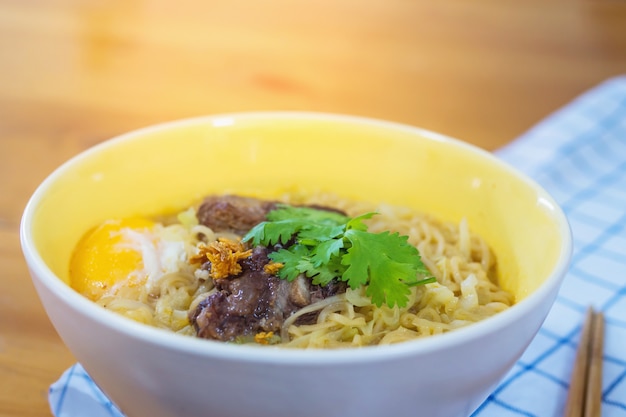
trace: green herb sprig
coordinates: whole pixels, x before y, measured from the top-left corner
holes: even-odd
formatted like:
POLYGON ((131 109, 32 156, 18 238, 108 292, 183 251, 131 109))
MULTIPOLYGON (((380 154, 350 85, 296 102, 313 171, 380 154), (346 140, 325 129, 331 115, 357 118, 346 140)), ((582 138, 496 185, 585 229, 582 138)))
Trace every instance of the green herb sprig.
POLYGON ((284 265, 278 272, 278 277, 292 281, 301 273, 312 279, 313 284, 325 285, 334 279, 345 281, 353 289, 366 285, 366 295, 379 307, 385 303, 390 307, 397 305, 404 308, 407 304, 411 286, 420 285, 437 281, 424 264, 416 247, 410 244, 407 236, 389 232, 375 233, 368 232, 364 220, 369 219, 378 213, 367 213, 352 219, 337 212, 306 207, 297 207, 286 205, 281 205, 267 214, 267 221, 258 224, 243 237, 244 242, 250 241, 253 246, 272 246, 280 243, 284 247, 268 256, 272 261, 284 265))

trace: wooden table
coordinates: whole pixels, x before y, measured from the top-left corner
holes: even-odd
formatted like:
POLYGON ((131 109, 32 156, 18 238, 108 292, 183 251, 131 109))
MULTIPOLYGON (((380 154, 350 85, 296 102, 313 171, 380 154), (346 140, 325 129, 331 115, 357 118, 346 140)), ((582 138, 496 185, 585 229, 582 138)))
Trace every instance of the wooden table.
POLYGON ((20 251, 18 232, 21 213, 29 196, 41 180, 67 158, 107 138, 148 124, 198 115, 255 110, 304 110, 345 113, 388 119, 436 130, 494 151, 579 94, 611 76, 626 73, 626 2, 619 0, 530 0, 514 2, 495 0, 320 0, 310 1, 274 0, 183 1, 121 0, 0 0, 0 305, 0 416, 48 416, 47 389, 75 360, 51 327, 34 291, 20 251))

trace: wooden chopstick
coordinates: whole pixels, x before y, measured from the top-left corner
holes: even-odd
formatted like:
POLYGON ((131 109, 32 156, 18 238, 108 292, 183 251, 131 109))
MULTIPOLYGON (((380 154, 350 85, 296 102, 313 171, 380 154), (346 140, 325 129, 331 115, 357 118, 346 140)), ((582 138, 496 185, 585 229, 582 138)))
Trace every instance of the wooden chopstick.
POLYGON ((564 417, 601 417, 602 373, 604 326, 604 315, 589 308, 587 311, 585 321, 582 329, 570 385, 564 417))
POLYGON ((585 417, 601 417, 602 389, 603 343, 604 345, 604 317, 601 312, 597 312, 594 316, 592 338, 590 350, 590 357, 587 381, 587 390, 585 398, 585 417))

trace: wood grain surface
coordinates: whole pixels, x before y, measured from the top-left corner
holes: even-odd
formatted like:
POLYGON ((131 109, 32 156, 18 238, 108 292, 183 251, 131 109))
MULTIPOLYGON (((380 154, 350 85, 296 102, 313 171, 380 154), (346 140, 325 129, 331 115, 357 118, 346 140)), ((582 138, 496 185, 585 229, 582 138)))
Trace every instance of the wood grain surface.
POLYGON ((0 0, 0 417, 50 416, 46 390, 75 360, 55 332, 37 298, 21 254, 18 225, 25 203, 38 184, 58 165, 79 152, 112 136, 154 123, 207 114, 259 110, 299 110, 346 113, 398 121, 433 130, 494 150, 512 140, 538 121, 588 89, 610 77, 626 73, 626 2, 622 0, 528 0, 522 1, 468 0, 220 0, 0 0))

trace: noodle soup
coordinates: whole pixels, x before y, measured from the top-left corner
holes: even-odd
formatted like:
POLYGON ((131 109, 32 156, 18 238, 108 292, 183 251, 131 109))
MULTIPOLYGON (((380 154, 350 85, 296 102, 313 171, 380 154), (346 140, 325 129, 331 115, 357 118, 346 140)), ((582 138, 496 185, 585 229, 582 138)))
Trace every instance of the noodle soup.
POLYGON ((271 202, 238 196, 212 197, 176 215, 152 219, 136 218, 107 221, 84 236, 73 253, 70 268, 70 281, 73 288, 102 306, 134 320, 183 335, 240 343, 252 343, 299 348, 335 348, 390 344, 444 333, 482 320, 506 309, 514 303, 514 296, 498 286, 497 260, 485 241, 470 231, 470 226, 464 219, 457 224, 443 223, 431 216, 402 207, 348 200, 332 194, 303 195, 294 192, 271 202), (371 235, 400 235, 416 250, 428 276, 422 285, 408 285, 402 302, 374 302, 367 285, 352 285, 337 277, 322 285, 316 277, 301 273, 290 279, 279 279, 278 271, 286 266, 267 257, 284 247, 291 238, 270 247, 255 247, 245 238, 252 228, 264 221, 267 213, 276 209, 277 204, 312 207, 352 219, 367 213, 373 213, 362 220, 371 235), (226 218, 227 226, 215 221, 215 214, 226 218), (232 214, 223 208, 233 206, 241 211, 232 214), (241 210, 252 217, 242 220, 241 210), (208 200, 214 211, 207 214, 208 200))
MULTIPOLYGON (((539 185, 482 150, 432 132, 388 122, 341 116, 304 113, 255 113, 212 116, 154 126, 117 137, 68 161, 41 184, 25 208, 21 231, 25 259, 41 302, 64 343, 111 400, 128 416, 178 417, 189 416, 239 416, 360 417, 390 415, 398 417, 471 415, 519 359, 547 316, 569 264, 572 243, 567 220, 555 202, 539 185), (275 199, 294 205, 312 203, 346 211, 354 228, 355 218, 376 210, 379 214, 363 220, 372 234, 392 227, 392 220, 418 247, 425 270, 411 276, 400 297, 380 297, 380 283, 368 275, 366 285, 349 285, 360 274, 352 273, 343 288, 327 288, 321 297, 305 279, 312 306, 319 298, 345 297, 353 306, 329 305, 281 326, 271 336, 260 332, 229 343, 194 337, 193 315, 206 336, 218 334, 209 328, 211 299, 235 294, 243 276, 229 277, 238 264, 245 275, 256 268, 256 234, 239 249, 235 236, 217 231, 213 242, 189 232, 197 215, 202 198, 226 192, 275 199), (94 242, 92 260, 81 263, 101 275, 94 283, 77 284, 97 298, 110 297, 105 309, 76 291, 76 257, 84 242, 94 242), (485 264, 489 280, 512 294, 513 306, 470 325, 448 328, 496 311, 498 290, 473 269, 485 264), (215 279, 204 264, 215 248, 231 253, 215 279), (274 344, 286 329, 291 344, 313 345, 317 341, 330 348, 281 348, 274 344), (413 209, 455 224, 434 229, 419 225, 422 216, 413 209), (481 244, 468 230, 482 236, 492 250, 488 260, 481 244), (471 271, 476 278, 477 307, 472 308, 472 286, 471 271), (129 251, 114 264, 111 253, 123 248, 129 251), (418 339, 395 343, 403 332, 418 339), (171 271, 171 265, 183 270, 190 264, 191 274, 171 271), (456 252, 470 254, 469 260, 454 259, 456 252), (96 225, 96 238, 82 237, 96 225), (319 190, 341 196, 315 196, 319 190), (133 270, 158 272, 144 277, 133 270), (284 196, 286 190, 308 193, 284 196), (322 318, 329 324, 312 329, 322 318), (350 348, 353 342, 373 345, 350 348), (381 202, 412 209, 386 207, 381 202), (425 283, 432 275, 441 281, 425 283), (144 259, 143 252, 159 255, 144 259), (219 243, 220 237, 236 243, 219 243), (178 335, 190 329, 191 336, 178 335)), ((263 278, 273 286, 302 282, 273 276, 263 278)), ((369 252, 390 253, 386 245, 363 246, 369 252)), ((280 298, 276 305, 292 311, 293 300, 280 298)), ((267 316, 264 324, 278 326, 277 315, 267 316)), ((383 286, 399 278, 391 274, 383 286)), ((373 255, 367 267, 377 268, 373 255)), ((275 274, 291 270, 286 265, 275 274)))

